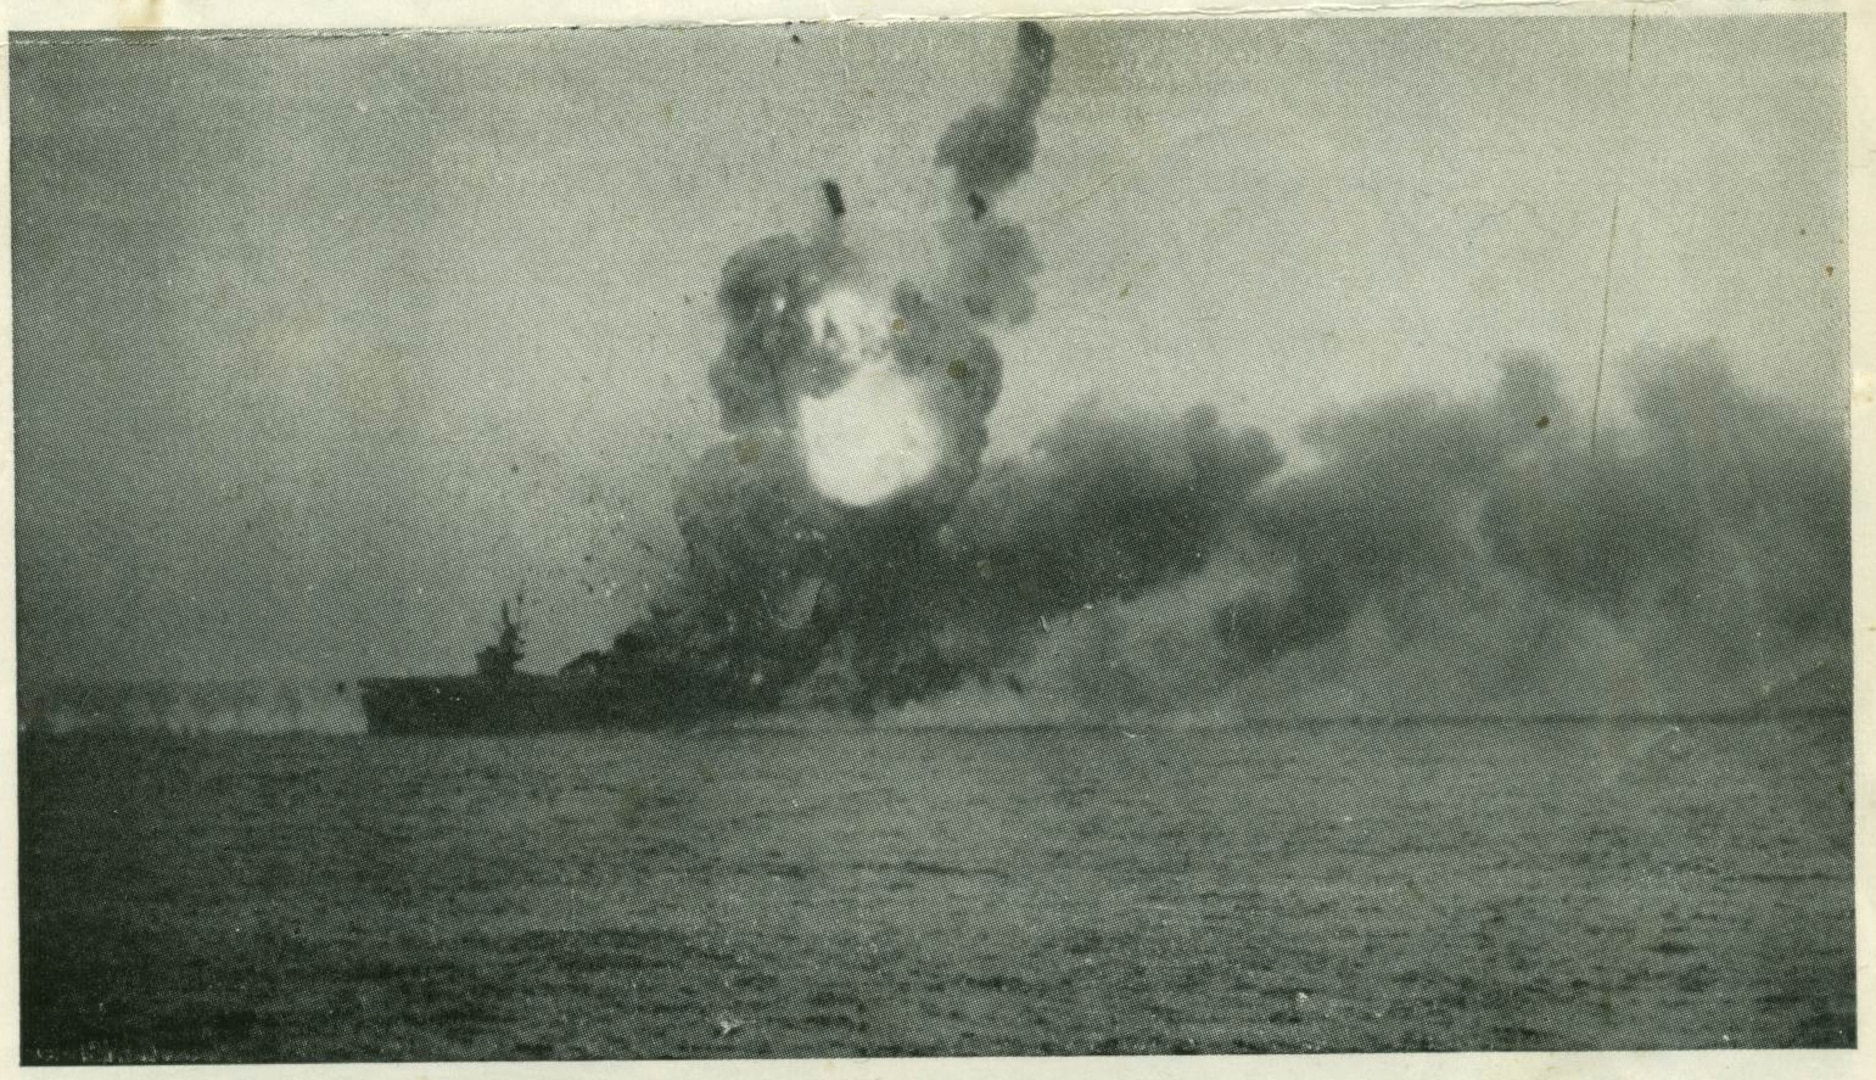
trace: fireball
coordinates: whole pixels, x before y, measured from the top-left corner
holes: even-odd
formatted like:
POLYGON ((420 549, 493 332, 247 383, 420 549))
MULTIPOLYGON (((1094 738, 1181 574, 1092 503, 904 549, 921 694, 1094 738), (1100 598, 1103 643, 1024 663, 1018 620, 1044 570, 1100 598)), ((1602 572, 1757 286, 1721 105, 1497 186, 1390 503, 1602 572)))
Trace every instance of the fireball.
POLYGON ((943 450, 939 427, 930 412, 923 387, 899 368, 892 357, 890 317, 883 308, 850 291, 840 290, 823 297, 806 315, 816 344, 830 351, 849 374, 839 387, 822 397, 804 396, 798 402, 800 445, 808 476, 820 493, 847 506, 872 506, 926 479, 937 466, 943 450))

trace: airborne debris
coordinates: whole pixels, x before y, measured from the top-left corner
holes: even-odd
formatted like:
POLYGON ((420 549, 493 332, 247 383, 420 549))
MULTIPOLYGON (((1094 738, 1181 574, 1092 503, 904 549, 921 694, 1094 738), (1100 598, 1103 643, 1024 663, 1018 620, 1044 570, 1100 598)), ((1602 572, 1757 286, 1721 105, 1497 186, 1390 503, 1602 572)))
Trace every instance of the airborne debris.
MULTIPOLYGON (((1049 87, 1054 40, 1039 24, 1021 23, 1010 80, 998 102, 971 110, 939 139, 936 164, 953 172, 958 210, 938 231, 949 265, 934 282, 901 281, 885 298, 865 296, 862 256, 834 228, 758 240, 729 257, 716 298, 727 328, 724 352, 709 374, 727 440, 705 452, 679 486, 675 510, 687 557, 681 575, 609 652, 582 658, 590 677, 652 686, 676 709, 770 706, 835 653, 850 670, 850 700, 863 711, 878 697, 902 700, 955 676, 925 645, 933 628, 918 591, 933 584, 919 569, 948 563, 939 535, 976 481, 988 438, 984 424, 1001 388, 1001 362, 983 327, 1026 320, 1035 305, 1027 279, 1041 268, 1023 227, 997 217, 991 201, 1029 170, 1038 146, 1035 118, 1049 87)), ((847 211, 840 186, 824 179, 821 191, 833 223, 847 211)))

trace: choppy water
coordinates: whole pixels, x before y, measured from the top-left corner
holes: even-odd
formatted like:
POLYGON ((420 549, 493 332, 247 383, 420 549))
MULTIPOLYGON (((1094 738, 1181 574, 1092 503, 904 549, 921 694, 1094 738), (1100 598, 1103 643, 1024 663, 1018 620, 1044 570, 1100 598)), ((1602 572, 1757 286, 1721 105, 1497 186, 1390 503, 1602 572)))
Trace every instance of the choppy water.
POLYGON ((1206 730, 673 730, 498 738, 28 738, 21 745, 21 897, 25 1051, 29 1062, 346 1060, 1627 1048, 1848 1045, 1855 1034, 1849 722, 1831 721, 1287 724, 1206 730))

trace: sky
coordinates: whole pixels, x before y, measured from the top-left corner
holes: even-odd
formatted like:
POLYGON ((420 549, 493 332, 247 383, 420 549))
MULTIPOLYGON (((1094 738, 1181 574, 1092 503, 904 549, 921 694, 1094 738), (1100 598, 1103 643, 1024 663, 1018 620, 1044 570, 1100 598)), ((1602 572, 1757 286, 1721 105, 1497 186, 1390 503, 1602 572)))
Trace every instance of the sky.
MULTIPOLYGON (((461 670, 493 635, 499 599, 523 591, 530 667, 545 670, 611 639, 675 559, 671 482, 718 433, 705 373, 723 344, 712 297, 724 259, 746 242, 816 222, 823 178, 842 183, 852 239, 885 270, 926 266, 948 183, 932 170, 932 144, 952 118, 1002 87, 1010 27, 960 24, 884 28, 807 26, 194 40, 15 37, 11 49, 21 679, 312 678, 461 670)), ((1057 22, 1057 65, 1034 171, 999 206, 1028 227, 1043 261, 1035 319, 1001 335, 1006 389, 992 421, 992 456, 1017 452, 1066 408, 1091 394, 1115 409, 1177 411, 1202 401, 1290 447, 1308 418, 1403 387, 1467 397, 1491 385, 1507 352, 1548 356, 1575 401, 1591 397, 1607 287, 1607 404, 1613 409, 1646 345, 1713 340, 1744 381, 1821 416, 1842 412, 1847 368, 1842 22, 1836 18, 1642 19, 1610 19, 1057 22)))

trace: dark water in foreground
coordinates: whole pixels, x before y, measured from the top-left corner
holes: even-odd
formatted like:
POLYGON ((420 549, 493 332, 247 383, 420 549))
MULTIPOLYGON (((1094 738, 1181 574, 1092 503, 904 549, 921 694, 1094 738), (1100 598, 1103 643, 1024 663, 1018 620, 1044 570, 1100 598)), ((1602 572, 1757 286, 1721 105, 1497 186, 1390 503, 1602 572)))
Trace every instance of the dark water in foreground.
POLYGON ((1849 720, 1317 725, 1184 732, 878 730, 632 734, 450 740, 315 736, 29 737, 21 743, 24 1059, 35 1062, 1132 1053, 1849 1045, 1854 1030, 1849 720))

